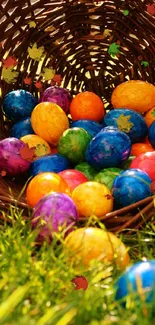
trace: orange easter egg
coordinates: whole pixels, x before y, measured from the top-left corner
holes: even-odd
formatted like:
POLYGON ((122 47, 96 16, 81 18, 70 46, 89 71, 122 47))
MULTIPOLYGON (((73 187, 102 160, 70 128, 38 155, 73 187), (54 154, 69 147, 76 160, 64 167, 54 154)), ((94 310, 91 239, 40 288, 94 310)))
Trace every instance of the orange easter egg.
POLYGON ((145 143, 136 143, 132 145, 131 151, 130 155, 133 156, 138 156, 143 153, 150 152, 154 151, 153 147, 149 144, 145 143))
POLYGON ((62 177, 55 173, 49 172, 45 172, 37 175, 33 178, 32 179, 29 183, 26 190, 26 195, 27 203, 32 207, 34 207, 42 197, 50 192, 59 192, 64 193, 70 196, 71 194, 70 189, 65 181, 62 177))
POLYGON ((105 230, 93 227, 88 228, 80 228, 73 231, 66 237, 65 242, 64 250, 68 249, 67 250, 68 254, 70 254, 75 261, 76 265, 81 261, 85 266, 89 266, 90 261, 95 260, 99 260, 103 262, 115 262, 118 267, 122 269, 129 265, 130 261, 129 255, 125 246, 121 240, 112 233, 105 230))
POLYGON ((112 211, 113 207, 113 200, 112 195, 110 191, 107 187, 106 185, 96 182, 86 182, 81 184, 74 189, 72 193, 72 198, 75 203, 76 206, 79 214, 79 217, 91 217, 89 216, 94 215, 97 217, 101 217, 108 213, 112 211))
POLYGON ((151 125, 155 120, 155 107, 154 107, 148 111, 145 115, 144 118, 148 127, 152 126, 151 125))
POLYGON ((48 102, 42 102, 37 105, 32 112, 31 117, 31 122, 34 132, 45 140, 50 144, 54 146, 56 146, 60 137, 65 130, 69 128, 69 122, 68 118, 65 113, 59 106, 54 103, 48 102))
POLYGON ((140 113, 142 113, 146 112, 151 109, 155 106, 155 86, 147 82, 138 80, 132 80, 130 81, 124 82, 117 86, 112 93, 111 102, 114 108, 127 108, 132 109, 140 113))
POLYGON ((70 114, 72 118, 73 121, 80 120, 90 120, 99 122, 100 121, 103 119, 105 113, 104 109, 104 105, 102 101, 99 96, 98 97, 95 93, 86 91, 86 92, 79 93, 79 94, 75 96, 75 97, 72 101, 70 107, 70 114))
POLYGON ((24 143, 28 144, 29 148, 35 148, 34 152, 36 157, 36 158, 47 155, 47 154, 51 154, 51 149, 48 143, 42 138, 38 136, 33 134, 23 136, 20 140, 22 140, 24 143))

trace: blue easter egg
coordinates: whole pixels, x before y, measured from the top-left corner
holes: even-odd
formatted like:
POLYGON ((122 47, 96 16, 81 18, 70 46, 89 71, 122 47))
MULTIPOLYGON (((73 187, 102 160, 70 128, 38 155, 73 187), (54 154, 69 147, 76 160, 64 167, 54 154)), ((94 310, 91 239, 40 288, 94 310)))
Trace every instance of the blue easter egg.
POLYGON ((151 261, 146 261, 138 262, 133 265, 126 270, 120 277, 116 283, 116 287, 117 289, 115 299, 118 300, 122 299, 124 300, 123 305, 125 308, 125 304, 127 296, 130 295, 131 299, 136 299, 134 300, 142 301, 143 297, 145 298, 145 302, 149 303, 149 302, 153 303, 153 306, 155 306, 155 260, 149 260, 151 261), (140 287, 139 285, 140 282, 140 287))
POLYGON ((113 196, 118 207, 124 207, 137 202, 143 199, 152 195, 151 188, 150 190, 150 185, 152 182, 151 178, 148 175, 148 174, 143 171, 139 169, 130 169, 128 170, 122 171, 115 179, 113 184, 112 193, 113 191, 113 196))
POLYGON ((116 167, 118 166, 129 157, 131 149, 131 141, 130 139, 125 133, 121 132, 116 128, 109 129, 105 130, 106 128, 102 130, 90 141, 90 142, 87 147, 85 154, 85 157, 88 163, 98 170, 108 167, 116 167))
POLYGON ((59 154, 51 154, 49 155, 43 156, 37 159, 31 164, 30 171, 30 176, 35 176, 40 173, 45 172, 53 172, 58 173, 62 171, 70 168, 70 164, 69 160, 65 157, 59 154))
POLYGON ((5 96, 3 104, 3 110, 6 116, 9 120, 13 120, 16 121, 24 117, 30 117, 32 111, 37 104, 37 100, 30 92, 20 89, 22 90, 14 90, 10 92, 5 96))
POLYGON ((88 120, 79 120, 77 121, 76 121, 71 124, 71 128, 76 127, 82 128, 86 130, 90 135, 92 137, 93 137, 98 133, 100 132, 103 127, 103 126, 98 123, 94 121, 88 120))
POLYGON ((105 115, 104 119, 104 123, 108 126, 114 126, 119 128, 119 130, 125 132, 130 138, 132 142, 133 143, 140 142, 146 137, 148 130, 147 124, 146 124, 145 120, 141 114, 129 109, 118 108, 120 109, 115 109, 110 111, 105 115))
POLYGON ((30 134, 34 134, 34 132, 31 125, 31 121, 29 117, 28 117, 21 119, 21 120, 14 124, 11 130, 10 136, 12 137, 19 138, 19 139, 24 136, 30 134))
POLYGON ((155 121, 154 121, 149 128, 148 133, 148 139, 154 149, 155 147, 155 121))

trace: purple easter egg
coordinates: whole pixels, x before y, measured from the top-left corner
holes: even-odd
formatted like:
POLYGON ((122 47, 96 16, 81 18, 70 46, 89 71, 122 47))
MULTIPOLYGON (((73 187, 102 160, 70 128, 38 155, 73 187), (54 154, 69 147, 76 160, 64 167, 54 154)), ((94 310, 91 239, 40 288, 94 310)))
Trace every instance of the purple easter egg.
POLYGON ((29 168, 31 164, 30 162, 22 158, 20 150, 25 147, 25 143, 22 141, 16 138, 10 137, 0 141, 0 171, 4 171, 9 175, 13 176, 26 172, 29 168))
POLYGON ((69 234, 67 233, 70 232, 78 219, 78 213, 75 204, 71 198, 67 195, 63 193, 53 192, 49 194, 44 196, 36 205, 33 210, 32 225, 33 228, 39 227, 39 232, 38 241, 42 241, 48 238, 52 239, 52 233, 54 232, 58 232, 60 226, 65 226, 66 232, 65 230, 65 234, 69 234), (45 224, 42 224, 41 220, 45 222, 45 224))
POLYGON ((55 103, 63 109, 65 113, 68 113, 69 111, 70 106, 72 99, 72 97, 69 91, 66 89, 60 87, 54 86, 52 86, 48 88, 43 92, 41 99, 41 102, 51 102, 55 103))

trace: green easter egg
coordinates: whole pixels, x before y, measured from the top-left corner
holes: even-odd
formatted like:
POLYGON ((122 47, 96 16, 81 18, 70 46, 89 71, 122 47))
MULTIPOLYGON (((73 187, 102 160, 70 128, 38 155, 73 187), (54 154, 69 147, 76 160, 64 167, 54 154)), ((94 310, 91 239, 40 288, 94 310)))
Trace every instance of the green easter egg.
POLYGON ((97 171, 90 165, 86 162, 82 162, 80 163, 79 164, 75 166, 75 169, 80 171, 87 177, 89 181, 92 181, 97 173, 99 172, 97 171))
POLYGON ((122 170, 122 169, 114 167, 110 168, 106 168, 102 170, 98 173, 97 174, 94 179, 94 181, 96 181, 107 186, 111 191, 113 184, 113 183, 115 179, 120 173, 122 170))
POLYGON ((89 142, 90 142, 91 138, 91 137, 87 131, 81 128, 74 127, 76 128, 71 128, 65 131, 60 138, 58 144, 58 153, 64 156, 70 160, 73 164, 77 164, 85 160, 85 151, 89 142))

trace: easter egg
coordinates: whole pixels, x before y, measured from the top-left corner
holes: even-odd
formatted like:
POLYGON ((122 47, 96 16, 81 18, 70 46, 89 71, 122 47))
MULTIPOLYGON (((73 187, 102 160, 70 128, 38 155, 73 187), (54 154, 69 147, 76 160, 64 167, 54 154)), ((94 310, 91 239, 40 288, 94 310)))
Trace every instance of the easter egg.
POLYGON ((43 172, 51 172, 58 173, 70 167, 70 163, 68 159, 65 157, 61 155, 57 154, 53 154, 49 155, 43 156, 35 160, 31 165, 30 172, 30 176, 35 176, 43 172))
POLYGON ((37 101, 35 97, 29 92, 21 89, 22 90, 14 90, 10 92, 5 96, 3 104, 3 110, 6 116, 9 120, 18 120, 24 117, 28 117, 31 115, 32 111, 37 104, 37 101))
POLYGON ((91 165, 86 162, 83 162, 79 163, 79 164, 75 166, 75 169, 80 171, 87 177, 89 181, 93 180, 98 171, 94 169, 91 165))
POLYGON ((134 143, 132 146, 131 151, 131 155, 134 156, 138 156, 143 153, 150 152, 154 151, 153 147, 149 144, 143 143, 134 143))
POLYGON ((145 121, 148 127, 152 126, 151 125, 155 120, 155 105, 153 108, 146 112, 145 117, 144 115, 145 121))
POLYGON ((131 81, 124 82, 117 86, 112 93, 111 102, 114 108, 119 108, 121 107, 126 109, 127 108, 131 109, 140 113, 142 113, 146 112, 151 109, 155 106, 155 87, 151 84, 147 82, 139 80, 129 80, 131 81))
POLYGON ((88 91, 77 94, 75 97, 72 101, 70 107, 70 114, 72 118, 73 121, 80 120, 90 120, 98 122, 102 120, 104 116, 105 112, 104 109, 104 105, 102 101, 99 96, 98 96, 94 93, 88 91))
POLYGON ((104 118, 104 122, 108 125, 106 126, 112 126, 116 127, 121 131, 126 133, 130 138, 132 143, 137 142, 139 142, 145 138, 147 134, 148 130, 147 124, 146 123, 142 115, 130 109, 126 109, 120 108, 118 109, 112 110, 107 113, 104 118))
POLYGON ((103 126, 98 123, 94 121, 88 120, 79 120, 77 121, 76 121, 71 124, 71 128, 73 127, 77 127, 85 129, 90 135, 92 137, 93 137, 99 132, 100 132, 103 127, 103 126))
POLYGON ((69 121, 66 115, 62 109, 57 105, 53 103, 47 102, 42 102, 37 105, 33 111, 31 117, 31 121, 34 132, 50 144, 54 146, 56 146, 60 137, 63 133, 65 130, 69 128, 69 121))
POLYGON ((91 182, 88 182, 81 184, 75 188, 72 194, 73 201, 75 202, 79 215, 79 217, 89 217, 93 215, 97 217, 102 217, 113 210, 113 201, 111 193, 107 186, 94 181, 91 182))
POLYGON ((11 137, 0 141, 0 171, 4 171, 9 175, 13 176, 26 172, 29 168, 31 164, 30 161, 27 160, 22 157, 24 157, 24 153, 25 143, 20 140, 16 138, 11 137))
POLYGON ((95 168, 99 170, 108 167, 116 167, 118 166, 129 157, 131 149, 131 141, 127 134, 116 129, 115 130, 111 129, 105 130, 103 129, 92 139, 88 145, 85 153, 85 157, 88 163, 92 165, 95 168))
POLYGON ((104 263, 109 262, 115 263, 119 269, 123 269, 129 265, 130 260, 129 255, 125 246, 122 241, 118 238, 112 233, 105 230, 93 227, 89 227, 87 228, 80 228, 73 231, 66 237, 64 245, 64 251, 71 255, 71 259, 75 261, 76 264, 81 263, 85 266, 89 266, 89 263, 94 260, 95 261, 100 261, 104 263))
POLYGON ((19 139, 24 136, 28 134, 34 134, 34 132, 31 125, 31 121, 29 117, 28 117, 21 119, 13 125, 12 130, 11 128, 10 136, 12 137, 19 138, 19 139))
POLYGON ((66 89, 60 87, 54 86, 50 86, 52 87, 48 87, 43 93, 41 97, 41 102, 51 102, 56 104, 62 108, 65 113, 68 113, 69 109, 72 99, 72 97, 69 91, 66 89))
POLYGON ((72 128, 65 131, 60 138, 58 144, 58 153, 66 157, 74 164, 80 163, 81 162, 85 160, 85 151, 87 146, 91 139, 91 137, 88 133, 88 132, 81 128, 72 128))
POLYGON ((148 133, 148 139, 153 148, 155 148, 155 122, 153 122, 149 128, 148 133))
POLYGON ((47 195, 42 198, 36 205, 33 210, 32 223, 32 227, 34 228, 39 227, 39 235, 38 239, 41 241, 45 240, 48 238, 52 238, 53 234, 53 232, 58 232, 60 231, 60 227, 64 229, 66 234, 70 231, 78 219, 78 215, 76 207, 73 201, 67 194, 54 192, 52 193, 47 195))
POLYGON ((94 181, 98 182, 105 185, 111 190, 112 188, 113 183, 115 178, 119 175, 122 170, 122 169, 114 167, 110 167, 112 168, 107 168, 102 170, 98 173, 96 175, 94 178, 94 181))
POLYGON ((55 173, 45 172, 46 173, 41 173, 35 176, 29 183, 26 190, 26 195, 27 203, 32 207, 34 207, 44 195, 49 193, 50 192, 60 192, 68 194, 66 195, 71 195, 71 192, 69 187, 63 178, 59 175, 55 173))
POLYGON ((77 170, 73 169, 67 169, 69 170, 65 170, 59 173, 59 174, 66 182, 71 190, 72 191, 79 185, 88 181, 88 178, 81 172, 77 170))
POLYGON ((40 137, 36 135, 26 135, 21 138, 21 139, 24 143, 28 144, 29 148, 34 148, 34 152, 36 160, 39 157, 44 156, 51 153, 51 149, 49 145, 45 140, 40 137))
POLYGON ((123 171, 116 177, 114 181, 112 190, 113 196, 118 207, 124 207, 137 202, 148 197, 152 195, 152 193, 150 187, 152 181, 151 180, 147 173, 138 169, 132 169, 134 168, 124 171, 123 171))
POLYGON ((130 165, 130 168, 134 168, 139 169, 147 173, 152 180, 153 181, 155 181, 155 150, 154 152, 150 152, 144 153, 138 156, 134 159, 130 165))
POLYGON ((141 303, 150 303, 151 301, 151 305, 155 306, 155 299, 154 301, 155 293, 155 260, 149 260, 147 261, 142 261, 138 262, 127 268, 125 272, 120 276, 115 285, 117 290, 116 291, 116 295, 114 299, 119 300, 123 299, 123 303, 124 307, 125 307, 127 300, 127 298, 130 294, 130 298, 133 302, 138 300, 138 305, 141 301, 141 303))

